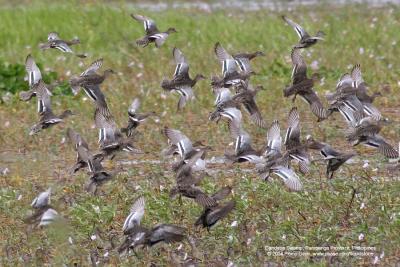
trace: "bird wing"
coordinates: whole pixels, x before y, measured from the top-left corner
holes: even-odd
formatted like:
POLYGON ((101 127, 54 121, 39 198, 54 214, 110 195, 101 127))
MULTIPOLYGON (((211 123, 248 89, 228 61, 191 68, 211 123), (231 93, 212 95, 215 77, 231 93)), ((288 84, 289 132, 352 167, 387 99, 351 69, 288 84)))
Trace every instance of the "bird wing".
POLYGON ((222 46, 218 41, 215 45, 214 50, 217 57, 220 62, 221 62, 222 66, 222 73, 224 77, 225 77, 230 74, 237 72, 238 67, 235 60, 234 59, 222 46))
POLYGON ((182 241, 185 237, 186 230, 185 228, 170 224, 159 224, 154 227, 151 231, 151 233, 149 239, 151 245, 157 243, 161 241, 168 243, 182 241))
POLYGON ((301 191, 302 189, 302 184, 299 178, 295 172, 293 170, 283 166, 276 166, 270 169, 275 174, 282 178, 285 184, 290 190, 297 191, 301 191))
POLYGON ((214 90, 216 94, 215 106, 217 106, 232 99, 232 95, 231 91, 227 88, 220 88, 215 90, 214 90))
POLYGON ((374 106, 370 103, 363 103, 363 110, 366 115, 372 118, 377 121, 381 120, 382 119, 382 115, 380 111, 374 106))
POLYGON ((336 90, 350 86, 352 87, 353 85, 353 79, 350 73, 344 73, 340 78, 336 86, 336 90))
POLYGON ((291 77, 294 85, 301 81, 307 78, 307 67, 305 62, 304 59, 301 54, 301 50, 299 49, 293 48, 291 54, 291 58, 293 67, 292 71, 292 75, 291 77))
POLYGON ((310 89, 309 93, 303 94, 301 96, 310 106, 312 113, 321 119, 325 119, 327 116, 327 112, 322 103, 320 99, 313 89, 310 89))
POLYGON ((129 114, 131 115, 136 114, 136 113, 139 108, 141 104, 139 99, 137 98, 135 98, 132 102, 128 110, 129 114))
POLYGON ((230 131, 231 135, 235 140, 235 153, 238 154, 246 149, 251 147, 251 138, 249 134, 242 128, 242 124, 235 120, 230 120, 232 121, 228 121, 228 127, 230 131))
POLYGON ((80 76, 86 76, 86 75, 95 73, 102 65, 103 63, 103 58, 101 58, 96 60, 83 72, 82 72, 80 76))
POLYGON ((40 70, 36 64, 32 56, 30 55, 28 55, 26 59, 25 66, 28 76, 29 86, 32 87, 33 85, 38 83, 42 78, 41 72, 40 70))
POLYGON ((290 110, 288 118, 288 126, 285 137, 284 144, 285 144, 287 148, 292 144, 300 144, 300 121, 299 114, 297 108, 298 107, 294 107, 290 110))
POLYGON ((178 147, 178 151, 182 158, 184 158, 187 154, 188 153, 193 150, 193 148, 192 143, 189 138, 180 131, 166 127, 165 127, 163 132, 166 137, 170 140, 170 142, 178 147))
POLYGON ((46 191, 42 192, 32 201, 31 206, 36 209, 38 209, 46 206, 50 204, 50 200, 51 188, 48 188, 46 191))
POLYGON ((169 34, 164 32, 162 33, 157 33, 149 36, 149 38, 153 38, 155 41, 155 43, 157 48, 161 47, 162 45, 166 40, 169 34))
POLYGON ((211 196, 215 201, 220 201, 224 199, 229 195, 231 194, 232 188, 228 186, 222 188, 216 192, 211 196))
POLYGON ((38 104, 38 112, 41 116, 42 114, 51 112, 51 101, 49 91, 46 86, 42 79, 35 86, 38 104))
POLYGON ((267 133, 267 145, 269 149, 279 152, 281 151, 282 138, 280 134, 280 126, 278 121, 276 120, 274 121, 273 121, 267 133))
POLYGON ((126 219, 123 225, 123 231, 126 232, 128 231, 137 225, 140 225, 140 223, 144 214, 145 208, 145 200, 144 196, 141 196, 135 201, 130 210, 130 213, 126 219))
POLYGON ((116 141, 116 137, 119 133, 119 130, 114 119, 114 118, 111 113, 107 106, 108 105, 103 105, 96 103, 95 118, 95 123, 96 127, 99 129, 99 143, 103 146, 116 141))
POLYGON ((238 94, 233 97, 233 100, 236 100, 242 103, 247 111, 249 112, 251 120, 258 126, 262 128, 266 128, 266 124, 256 103, 254 99, 254 96, 249 91, 245 91, 243 92, 238 94))
POLYGON ((151 19, 145 16, 141 15, 139 15, 131 14, 131 17, 137 21, 141 22, 144 24, 144 28, 147 35, 151 35, 159 32, 159 30, 158 30, 155 22, 151 19))
POLYGON ((175 47, 173 50, 173 54, 176 64, 175 72, 174 73, 173 78, 176 79, 182 77, 188 78, 189 76, 189 66, 183 54, 179 49, 175 47))
POLYGON ((234 59, 236 60, 235 61, 241 71, 245 73, 250 73, 252 71, 249 59, 244 57, 238 57, 234 59))
POLYGON ((194 98, 194 94, 193 89, 189 86, 182 86, 178 88, 177 91, 181 96, 178 102, 178 110, 181 110, 185 106, 187 102, 194 98))
POLYGON ((54 45, 55 48, 63 52, 69 53, 73 53, 72 49, 69 46, 66 42, 59 40, 61 41, 56 42, 54 45))
POLYGON ((357 88, 359 84, 363 83, 361 68, 360 64, 357 64, 352 68, 351 73, 351 77, 353 81, 353 87, 357 88))
POLYGON ((78 146, 82 146, 88 148, 88 144, 87 143, 82 137, 82 136, 75 131, 69 128, 67 130, 67 135, 70 141, 73 145, 75 149, 76 150, 78 146))
POLYGON ((298 24, 284 16, 281 17, 295 30, 298 35, 300 39, 307 37, 309 37, 309 34, 298 24))
POLYGON ((212 225, 216 223, 218 221, 224 218, 233 210, 235 206, 235 202, 233 201, 229 201, 228 203, 222 206, 219 206, 211 211, 206 217, 206 220, 208 225, 212 225))

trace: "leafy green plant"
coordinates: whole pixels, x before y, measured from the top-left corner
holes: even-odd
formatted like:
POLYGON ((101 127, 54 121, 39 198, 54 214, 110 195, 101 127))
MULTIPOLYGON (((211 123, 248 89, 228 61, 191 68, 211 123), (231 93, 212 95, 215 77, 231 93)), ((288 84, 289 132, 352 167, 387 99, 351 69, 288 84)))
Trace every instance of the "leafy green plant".
MULTIPOLYGON (((28 90, 29 88, 28 83, 25 79, 26 75, 25 66, 19 63, 11 64, 7 62, 0 61, 0 96, 8 92, 12 94, 15 94, 21 91, 28 90)), ((57 83, 58 77, 59 79, 57 72, 53 71, 46 72, 42 71, 43 81, 48 84, 57 84, 53 90, 54 95, 72 95, 68 82, 57 83)), ((38 67, 43 70, 42 64, 37 63, 38 67)))

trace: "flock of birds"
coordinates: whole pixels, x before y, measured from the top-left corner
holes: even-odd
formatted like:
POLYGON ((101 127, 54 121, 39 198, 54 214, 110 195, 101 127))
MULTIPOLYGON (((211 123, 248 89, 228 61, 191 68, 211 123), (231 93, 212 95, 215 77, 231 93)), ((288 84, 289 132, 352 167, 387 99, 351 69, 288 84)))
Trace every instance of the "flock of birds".
MULTIPOLYGON (((290 110, 287 120, 287 129, 282 140, 280 121, 274 120, 269 126, 265 121, 256 103, 256 96, 263 86, 252 86, 249 81, 253 73, 250 62, 255 58, 265 55, 262 52, 231 54, 219 43, 215 43, 215 53, 222 66, 222 77, 215 76, 211 78, 211 87, 215 97, 215 108, 210 114, 209 119, 216 122, 225 121, 234 141, 234 151, 225 151, 225 160, 230 163, 251 162, 262 179, 268 181, 271 175, 279 176, 290 191, 301 191, 303 185, 292 164, 298 165, 298 171, 305 175, 309 172, 311 160, 309 150, 319 150, 323 160, 327 161, 326 176, 331 180, 339 167, 356 154, 354 153, 343 153, 327 144, 315 140, 310 136, 302 138, 299 112, 296 106, 290 110), (260 149, 255 149, 252 145, 251 137, 243 127, 242 106, 249 114, 251 122, 257 126, 266 130, 266 144, 260 149)), ((315 36, 311 36, 299 25, 284 16, 284 21, 294 28, 300 39, 292 48, 291 57, 293 67, 292 84, 283 90, 284 97, 292 97, 293 103, 298 96, 304 99, 309 105, 318 122, 328 119, 332 113, 340 111, 348 125, 347 140, 354 146, 362 144, 372 147, 389 159, 399 159, 399 153, 379 134, 382 128, 388 121, 373 104, 374 99, 381 94, 377 93, 369 95, 362 77, 360 64, 355 65, 351 71, 341 76, 335 91, 326 96, 329 104, 326 108, 313 88, 318 78, 317 74, 307 76, 307 65, 300 52, 323 39, 323 32, 318 32, 315 36)), ((150 116, 155 116, 154 112, 140 113, 140 99, 134 99, 128 111, 128 125, 123 128, 118 128, 100 86, 107 77, 114 72, 110 68, 100 74, 98 70, 102 67, 103 59, 97 59, 79 75, 70 79, 70 86, 75 96, 82 88, 94 105, 94 122, 99 131, 99 152, 93 153, 82 136, 72 129, 66 130, 77 156, 76 162, 72 169, 73 174, 82 169, 88 169, 89 180, 85 188, 96 195, 99 186, 110 180, 119 170, 108 171, 103 168, 102 161, 107 158, 112 159, 117 152, 126 151, 133 153, 141 153, 133 144, 133 137, 138 133, 137 127, 150 116)), ((225 217, 235 208, 235 202, 231 200, 223 201, 231 195, 232 188, 225 186, 210 196, 200 188, 200 184, 206 173, 206 154, 210 147, 200 142, 193 142, 180 130, 164 127, 163 133, 168 140, 169 146, 162 151, 164 156, 177 156, 178 160, 171 164, 176 177, 176 185, 170 189, 170 198, 183 197, 192 199, 204 209, 195 224, 208 229, 225 217)), ((186 229, 180 226, 169 224, 159 224, 153 227, 146 227, 140 224, 145 210, 145 199, 142 195, 134 203, 123 225, 124 240, 118 249, 119 254, 141 246, 151 246, 157 243, 182 241, 186 236, 186 229)), ((51 87, 43 82, 40 70, 30 54, 26 60, 26 70, 28 74, 30 91, 21 92, 20 98, 26 102, 36 95, 38 106, 39 121, 30 128, 31 135, 64 121, 72 112, 68 110, 57 116, 53 113, 51 103, 51 87)), ((205 76, 198 74, 192 79, 189 74, 189 63, 180 49, 174 47, 173 56, 176 62, 176 68, 171 80, 163 80, 160 85, 165 91, 178 92, 180 96, 177 106, 179 111, 194 98, 193 87, 205 76)), ((36 210, 25 222, 41 226, 47 225, 60 217, 50 203, 51 188, 34 199, 31 207, 36 210)), ((145 47, 153 43, 159 48, 176 29, 170 28, 164 32, 159 31, 154 21, 142 15, 131 15, 133 19, 144 24, 146 35, 137 41, 137 45, 145 47)), ((80 40, 64 41, 54 32, 49 34, 47 43, 39 45, 42 50, 52 48, 81 57, 86 56, 74 53, 70 46, 78 44, 80 40)))

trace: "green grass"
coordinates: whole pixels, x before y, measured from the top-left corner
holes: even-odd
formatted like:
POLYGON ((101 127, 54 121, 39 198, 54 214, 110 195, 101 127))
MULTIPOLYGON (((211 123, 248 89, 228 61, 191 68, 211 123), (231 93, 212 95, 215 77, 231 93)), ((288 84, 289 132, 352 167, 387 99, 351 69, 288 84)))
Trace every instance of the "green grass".
MULTIPOLYGON (((67 173, 76 156, 70 145, 62 142, 67 127, 71 127, 83 135, 93 150, 97 147, 97 130, 92 127, 94 110, 89 100, 85 101, 82 96, 55 95, 52 99, 56 113, 69 107, 76 115, 62 124, 32 137, 28 136, 30 126, 37 120, 36 102, 21 103, 16 96, 0 105, 0 167, 8 167, 11 174, 0 178, 0 258, 3 265, 79 264, 89 266, 89 252, 94 249, 103 256, 112 238, 118 245, 122 235, 122 224, 134 199, 145 194, 147 203, 143 224, 174 223, 187 227, 190 236, 195 237, 201 265, 210 265, 226 260, 228 247, 234 251, 230 259, 239 266, 282 261, 300 266, 325 266, 330 259, 314 257, 272 257, 267 255, 267 246, 376 246, 378 255, 384 250, 383 266, 400 261, 399 174, 391 175, 386 172, 384 159, 365 148, 356 148, 360 159, 371 160, 370 167, 365 170, 360 166, 347 165, 331 183, 325 180, 323 165, 315 164, 307 177, 301 177, 305 187, 302 193, 288 193, 277 178, 271 184, 260 181, 255 174, 240 171, 250 165, 231 166, 217 165, 222 170, 211 177, 207 177, 202 186, 209 193, 225 185, 233 186, 237 209, 209 232, 193 228, 193 223, 201 211, 192 201, 184 200, 182 205, 169 199, 168 192, 175 182, 168 163, 125 166, 125 172, 103 187, 103 196, 90 196, 83 188, 87 178, 83 172, 73 176, 67 173), (60 226, 30 231, 22 221, 29 209, 29 204, 37 194, 49 186, 54 186, 53 204, 67 222, 60 226), (351 206, 352 187, 357 193, 351 206), (97 232, 99 237, 92 242, 90 236, 97 232), (360 243, 358 238, 362 232, 366 239, 360 243), (233 221, 239 222, 237 227, 230 226, 233 221), (72 238, 73 244, 68 244, 68 237, 72 238), (365 209, 360 209, 361 203, 365 203, 365 209)), ((112 68, 119 73, 109 78, 102 87, 119 127, 126 123, 128 106, 134 97, 142 98, 142 110, 153 110, 160 115, 160 123, 149 121, 140 128, 141 134, 136 145, 147 153, 141 156, 119 155, 117 159, 157 159, 166 142, 160 131, 164 125, 181 129, 193 140, 203 140, 214 148, 210 156, 221 156, 230 140, 226 127, 208 122, 208 113, 212 110, 213 98, 208 81, 202 81, 196 89, 197 100, 187 106, 184 113, 175 113, 177 96, 164 95, 159 85, 163 77, 170 77, 174 70, 172 48, 177 45, 190 61, 191 74, 202 73, 209 77, 220 72, 220 66, 213 53, 214 42, 220 41, 231 52, 262 50, 267 55, 254 61, 255 76, 252 83, 265 86, 256 99, 267 121, 278 119, 284 124, 292 102, 282 97, 282 88, 290 82, 290 48, 297 40, 295 32, 281 20, 280 13, 265 11, 243 13, 236 10, 207 13, 197 10, 171 10, 160 13, 136 10, 133 5, 61 4, 47 3, 0 9, 0 61, 12 64, 23 64, 29 52, 46 69, 57 72, 61 81, 68 81, 67 73, 80 74, 91 61, 104 57, 104 68, 112 68), (147 14, 156 20, 161 30, 174 25, 180 33, 171 35, 162 49, 136 47, 134 41, 143 35, 143 27, 128 16, 131 12, 147 14), (38 43, 45 41, 49 31, 58 31, 63 38, 69 39, 78 36, 83 44, 73 47, 78 53, 85 52, 90 55, 84 60, 52 50, 43 52, 37 48, 38 43)), ((373 91, 385 88, 376 105, 394 122, 382 132, 395 145, 400 132, 397 113, 399 97, 398 78, 400 65, 398 39, 400 9, 393 7, 370 10, 361 6, 335 8, 320 6, 286 14, 313 33, 320 29, 326 33, 326 40, 303 53, 309 65, 317 59, 324 82, 315 88, 321 94, 334 90, 337 79, 355 63, 361 63, 365 79, 373 91)), ((187 252, 189 258, 194 257, 188 241, 178 252, 179 244, 166 245, 138 252, 137 257, 119 258, 114 250, 109 252, 108 264, 127 266, 145 264, 172 265, 175 253, 180 262, 187 252)), ((297 99, 296 105, 300 108, 304 136, 310 134, 343 150, 352 150, 342 138, 345 125, 339 115, 317 125, 307 106, 297 99)), ((332 259, 332 263, 339 265, 371 265, 372 258, 341 257, 332 259)), ((247 116, 245 126, 252 135, 257 147, 264 143, 265 132, 250 126, 247 116)))

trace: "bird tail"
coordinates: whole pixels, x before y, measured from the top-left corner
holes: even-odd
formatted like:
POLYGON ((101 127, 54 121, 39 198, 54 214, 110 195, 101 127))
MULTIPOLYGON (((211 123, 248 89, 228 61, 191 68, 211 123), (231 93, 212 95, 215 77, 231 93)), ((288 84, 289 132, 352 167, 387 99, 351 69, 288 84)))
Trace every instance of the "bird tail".
POLYGON ((147 38, 144 38, 136 40, 136 44, 139 46, 144 47, 148 45, 149 43, 148 39, 147 38))
POLYGON ((316 34, 316 37, 323 38, 325 35, 326 34, 322 31, 318 31, 316 34))
POLYGON ((20 100, 24 101, 28 101, 36 94, 31 90, 27 91, 21 91, 19 94, 20 100))
POLYGON ((71 45, 78 44, 80 44, 80 40, 77 38, 75 38, 70 41, 71 45))
POLYGON ((88 57, 84 54, 75 54, 77 57, 81 58, 85 58, 88 57))

